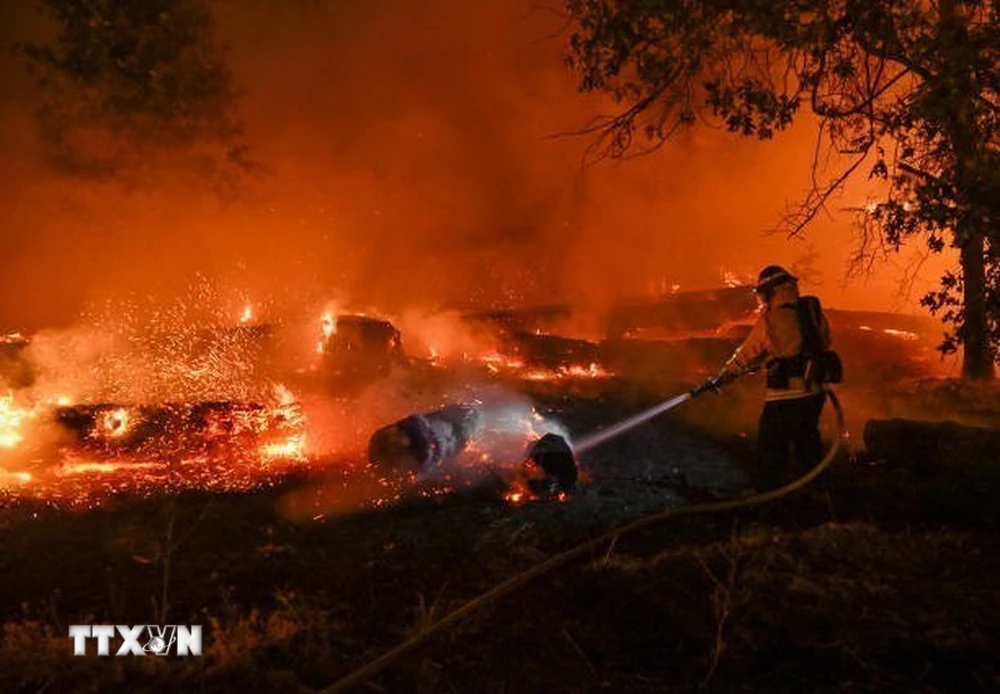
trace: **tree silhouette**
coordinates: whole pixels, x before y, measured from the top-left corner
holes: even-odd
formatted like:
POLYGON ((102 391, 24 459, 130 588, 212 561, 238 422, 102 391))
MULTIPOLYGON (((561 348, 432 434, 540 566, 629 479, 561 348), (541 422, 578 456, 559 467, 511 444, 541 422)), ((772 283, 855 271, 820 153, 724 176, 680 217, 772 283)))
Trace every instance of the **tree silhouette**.
POLYGON ((654 150, 673 133, 702 119, 721 121, 729 131, 767 140, 807 109, 820 120, 812 190, 782 224, 790 234, 800 233, 850 177, 864 174, 884 182, 880 197, 856 212, 864 236, 858 259, 871 259, 878 250, 897 249, 910 237, 922 236, 933 252, 952 246, 959 250, 960 270, 945 275, 938 290, 928 293, 921 302, 949 325, 941 350, 964 349, 963 376, 973 379, 991 379, 1000 338, 1000 244, 997 227, 1000 187, 997 122, 1000 117, 1000 4, 984 0, 566 0, 573 26, 569 62, 578 71, 580 90, 608 92, 623 108, 617 115, 597 120, 585 131, 595 133, 592 154, 619 157, 654 150), (819 180, 821 151, 845 163, 827 180, 819 180))
POLYGON ((159 155, 181 157, 204 173, 228 179, 251 167, 237 112, 239 94, 222 52, 214 43, 211 16, 203 0, 41 0, 40 7, 57 28, 53 40, 20 47, 43 89, 43 102, 36 116, 53 162, 65 173, 89 177, 132 176, 159 155))

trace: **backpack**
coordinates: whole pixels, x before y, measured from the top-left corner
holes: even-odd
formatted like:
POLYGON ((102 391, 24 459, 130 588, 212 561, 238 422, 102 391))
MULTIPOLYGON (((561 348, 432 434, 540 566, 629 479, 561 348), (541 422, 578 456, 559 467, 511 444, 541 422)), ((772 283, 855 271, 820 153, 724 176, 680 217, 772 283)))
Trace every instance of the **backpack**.
POLYGON ((800 329, 802 333, 802 344, 801 353, 805 360, 803 377, 807 383, 834 384, 843 382, 843 366, 839 355, 825 344, 822 333, 823 317, 822 307, 818 298, 813 296, 804 296, 799 298, 796 308, 800 329))
POLYGON ((784 305, 780 308, 793 308, 796 312, 802 338, 800 354, 790 357, 772 359, 767 365, 767 387, 775 389, 788 389, 791 378, 803 378, 808 385, 819 384, 841 383, 843 376, 843 369, 841 360, 838 354, 828 348, 822 335, 823 313, 819 299, 813 296, 804 296, 799 298, 796 304, 784 305))

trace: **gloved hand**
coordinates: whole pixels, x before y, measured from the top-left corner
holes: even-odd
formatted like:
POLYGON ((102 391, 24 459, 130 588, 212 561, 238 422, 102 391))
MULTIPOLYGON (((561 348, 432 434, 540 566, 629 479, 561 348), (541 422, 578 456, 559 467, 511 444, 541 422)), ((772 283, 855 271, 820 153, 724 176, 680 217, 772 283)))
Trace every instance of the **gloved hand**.
POLYGON ((718 394, 722 378, 722 374, 707 380, 703 383, 697 386, 691 390, 691 395, 694 397, 708 391, 712 391, 718 394))

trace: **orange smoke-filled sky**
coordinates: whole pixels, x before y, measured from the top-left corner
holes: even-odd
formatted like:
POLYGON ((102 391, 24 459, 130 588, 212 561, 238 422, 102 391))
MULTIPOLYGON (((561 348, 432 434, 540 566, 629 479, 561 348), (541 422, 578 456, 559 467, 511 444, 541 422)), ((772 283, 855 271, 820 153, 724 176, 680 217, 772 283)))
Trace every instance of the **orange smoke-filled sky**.
MULTIPOLYGON (((183 292, 197 274, 209 278, 231 295, 292 305, 306 298, 340 295, 382 309, 569 301, 596 307, 659 287, 697 288, 718 285, 723 269, 752 275, 767 262, 793 263, 811 255, 822 285, 806 284, 834 306, 914 311, 921 289, 934 285, 946 259, 935 258, 924 267, 909 298, 896 291, 911 255, 879 267, 875 279, 842 285, 853 238, 847 216, 836 209, 862 202, 863 192, 852 189, 832 205, 833 216, 818 220, 804 241, 764 235, 809 185, 814 132, 808 119, 770 143, 756 143, 704 128, 684 134, 651 157, 580 167, 586 137, 550 137, 579 127, 610 106, 599 97, 576 94, 573 74, 562 64, 566 35, 555 35, 564 20, 530 0, 383 0, 379 2, 215 0, 216 28, 246 95, 241 106, 254 156, 269 169, 244 199, 226 204, 174 181, 174 171, 164 170, 156 190, 127 191, 115 185, 72 182, 45 170, 30 117, 38 92, 9 51, 0 51, 0 216, 4 250, 0 259, 0 329, 31 329, 70 322, 90 301, 128 292, 165 299, 183 292)), ((13 0, 0 6, 0 39, 6 44, 36 35, 41 26, 29 0, 13 0)))

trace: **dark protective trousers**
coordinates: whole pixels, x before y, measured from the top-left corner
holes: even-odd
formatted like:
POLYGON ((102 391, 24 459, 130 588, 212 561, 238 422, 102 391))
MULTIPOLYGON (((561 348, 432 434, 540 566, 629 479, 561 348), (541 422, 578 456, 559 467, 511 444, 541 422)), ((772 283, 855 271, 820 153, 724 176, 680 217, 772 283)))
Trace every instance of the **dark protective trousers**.
POLYGON ((758 441, 760 476, 760 488, 773 489, 791 481, 789 474, 792 448, 797 462, 796 477, 814 467, 822 459, 822 446, 819 428, 819 420, 825 401, 825 395, 822 393, 800 398, 766 402, 759 420, 758 441))

